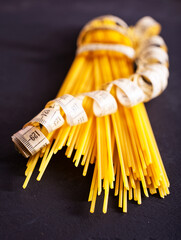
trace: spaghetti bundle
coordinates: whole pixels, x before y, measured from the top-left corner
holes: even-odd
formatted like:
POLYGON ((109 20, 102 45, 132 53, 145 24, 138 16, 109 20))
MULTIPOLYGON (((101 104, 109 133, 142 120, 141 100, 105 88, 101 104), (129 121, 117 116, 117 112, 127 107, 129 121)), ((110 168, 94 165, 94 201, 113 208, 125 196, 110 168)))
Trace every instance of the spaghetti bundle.
POLYGON ((55 99, 47 103, 44 110, 27 124, 18 132, 11 137, 18 149, 25 157, 29 157, 25 174, 26 178, 22 188, 26 188, 37 162, 41 159, 37 181, 41 179, 53 155, 66 146, 66 153, 67 158, 73 157, 73 161, 76 167, 80 164, 84 166, 82 175, 86 175, 90 164, 94 164, 94 171, 88 199, 91 203, 90 212, 94 213, 97 196, 104 192, 103 212, 107 213, 109 189, 115 189, 114 193, 118 198, 118 206, 127 212, 127 200, 133 200, 141 205, 141 188, 146 197, 158 192, 163 199, 169 192, 169 182, 165 170, 143 102, 148 101, 157 96, 166 88, 168 75, 168 63, 167 48, 163 39, 158 35, 161 29, 161 25, 149 17, 142 18, 134 27, 128 27, 124 21, 114 16, 104 16, 95 19, 85 25, 78 38, 76 56, 66 78, 55 99))

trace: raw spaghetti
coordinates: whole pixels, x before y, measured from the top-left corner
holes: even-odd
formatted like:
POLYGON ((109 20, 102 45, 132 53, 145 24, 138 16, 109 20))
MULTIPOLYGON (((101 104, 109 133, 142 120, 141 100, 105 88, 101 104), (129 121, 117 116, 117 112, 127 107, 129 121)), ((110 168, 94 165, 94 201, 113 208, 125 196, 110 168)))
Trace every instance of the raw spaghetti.
MULTIPOLYGON (((54 130, 53 125, 45 125, 42 120, 32 121, 25 125, 32 133, 31 140, 33 141, 42 134, 44 143, 40 149, 30 146, 27 153, 24 139, 19 135, 13 135, 13 140, 21 153, 26 157, 30 155, 25 173, 26 178, 22 188, 26 188, 37 162, 41 159, 37 180, 40 181, 53 155, 66 146, 66 153, 67 158, 73 157, 73 161, 76 167, 80 164, 84 166, 83 175, 87 174, 89 164, 94 164, 94 171, 88 199, 91 203, 90 212, 94 213, 97 196, 104 192, 103 213, 107 213, 109 189, 115 189, 114 195, 118 197, 118 206, 123 208, 123 212, 127 212, 127 200, 133 200, 141 205, 141 188, 147 197, 158 192, 163 199, 169 192, 169 182, 165 170, 143 102, 147 101, 159 95, 167 87, 168 69, 168 63, 167 48, 162 38, 158 36, 161 29, 160 25, 150 17, 143 18, 133 27, 128 27, 124 21, 114 16, 103 16, 93 20, 84 27, 79 36, 77 43, 78 49, 73 63, 55 100, 48 103, 44 109, 50 111, 57 103, 58 109, 52 113, 58 114, 60 127, 54 130), (104 114, 107 105, 102 105, 102 115, 96 115, 92 105, 97 93, 101 96, 106 91, 116 99, 116 109, 112 112, 108 108, 108 114, 104 114), (83 108, 76 102, 83 114, 81 118, 76 121, 69 116, 70 108, 64 108, 62 96, 76 100, 69 96, 76 96, 81 102, 83 108), (134 63, 138 68, 134 72, 134 63)), ((114 101, 109 96, 110 101, 114 101)))

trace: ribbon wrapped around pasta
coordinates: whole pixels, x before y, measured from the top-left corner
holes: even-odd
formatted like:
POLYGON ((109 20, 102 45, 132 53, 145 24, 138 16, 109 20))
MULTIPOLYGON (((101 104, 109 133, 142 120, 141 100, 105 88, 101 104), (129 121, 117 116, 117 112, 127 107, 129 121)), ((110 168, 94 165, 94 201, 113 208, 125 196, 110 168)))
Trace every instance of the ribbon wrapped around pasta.
MULTIPOLYGON (((141 36, 149 29, 153 28, 160 29, 159 25, 156 21, 149 17, 146 17, 140 20, 133 29, 133 33, 136 34, 136 43, 137 47, 135 49, 125 45, 119 44, 112 44, 92 43, 84 44, 83 40, 87 33, 96 29, 113 29, 119 32, 124 33, 129 31, 126 23, 118 18, 112 16, 108 16, 109 19, 115 20, 118 26, 110 27, 110 25, 96 26, 93 21, 86 25, 79 36, 77 54, 81 54, 85 52, 102 50, 119 52, 136 61, 137 69, 135 73, 128 78, 121 79, 117 79, 107 84, 106 89, 104 85, 102 90, 82 94, 82 96, 88 96, 94 99, 93 107, 95 116, 102 116, 114 113, 117 109, 117 103, 113 96, 109 93, 113 85, 116 86, 117 100, 124 106, 131 107, 141 102, 147 102, 161 94, 167 86, 169 73, 168 70, 168 57, 166 44, 161 36, 152 36, 146 35, 146 37, 141 36), (120 29, 119 26, 123 26, 120 29)), ((27 124, 24 126, 26 126, 32 123, 38 123, 44 126, 48 132, 52 132, 63 125, 65 121, 60 112, 60 108, 62 108, 66 116, 67 123, 71 126, 83 123, 87 121, 87 116, 85 111, 82 106, 80 96, 63 95, 62 97, 54 99, 49 107, 43 110, 27 124)), ((23 154, 22 146, 27 140, 22 141, 17 137, 22 133, 22 129, 18 136, 15 134, 12 139, 23 154)), ((40 146, 35 150, 23 155, 27 157, 39 151, 44 145, 49 143, 48 139, 45 144, 43 141, 37 145, 40 146)), ((43 139, 46 136, 42 136, 43 139)))

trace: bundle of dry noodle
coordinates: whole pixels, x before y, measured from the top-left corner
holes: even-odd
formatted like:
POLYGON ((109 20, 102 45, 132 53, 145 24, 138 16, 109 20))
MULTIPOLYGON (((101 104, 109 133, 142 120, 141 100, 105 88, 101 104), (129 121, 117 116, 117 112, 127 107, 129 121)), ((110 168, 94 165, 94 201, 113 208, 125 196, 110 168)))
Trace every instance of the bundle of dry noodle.
POLYGON ((25 173, 26 177, 23 188, 26 188, 33 171, 39 159, 41 160, 37 181, 41 179, 53 155, 66 146, 66 158, 71 158, 75 149, 73 159, 75 166, 84 165, 83 176, 87 174, 89 164, 94 164, 94 171, 88 199, 91 203, 90 212, 94 212, 97 195, 99 195, 104 191, 103 213, 107 213, 109 190, 115 188, 115 196, 119 196, 118 201, 118 206, 123 208, 123 212, 127 212, 127 199, 136 201, 141 205, 141 188, 147 197, 158 192, 163 199, 169 192, 169 183, 147 114, 144 103, 161 94, 167 85, 168 75, 168 61, 167 48, 163 39, 159 35, 161 28, 160 24, 150 17, 145 17, 138 21, 135 26, 129 27, 124 21, 117 17, 108 15, 94 19, 83 28, 78 38, 76 57, 58 94, 57 98, 47 103, 44 109, 18 132, 11 137, 18 150, 26 157, 29 157, 25 173))

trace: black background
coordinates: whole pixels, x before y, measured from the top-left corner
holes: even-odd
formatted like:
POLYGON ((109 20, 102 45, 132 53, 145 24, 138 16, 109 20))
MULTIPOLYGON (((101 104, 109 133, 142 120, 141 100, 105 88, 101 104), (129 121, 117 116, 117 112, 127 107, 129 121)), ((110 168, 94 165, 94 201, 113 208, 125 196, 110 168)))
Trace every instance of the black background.
POLYGON ((71 0, 61 1, 25 1, 0 1, 0 113, 1 138, 0 167, 0 239, 36 239, 52 239, 127 240, 137 240, 180 239, 181 228, 180 224, 181 216, 181 186, 180 182, 181 172, 180 145, 181 141, 179 119, 180 115, 181 67, 180 61, 181 57, 181 1, 158 1, 154 0, 150 1, 120 1, 71 0), (103 196, 99 197, 96 204, 96 210, 94 214, 89 213, 90 205, 87 201, 91 180, 93 167, 89 169, 87 178, 82 176, 82 167, 75 168, 71 160, 64 157, 64 150, 53 157, 41 181, 37 183, 36 178, 39 169, 37 167, 26 190, 22 190, 26 160, 15 151, 10 137, 42 109, 47 101, 54 98, 74 58, 76 46, 76 39, 81 28, 88 20, 103 14, 114 14, 125 20, 129 24, 134 24, 140 18, 149 14, 162 24, 162 34, 169 48, 170 66, 170 75, 168 88, 161 96, 146 104, 147 109, 171 184, 171 194, 164 199, 154 196, 143 198, 143 204, 139 206, 129 201, 127 214, 123 214, 117 206, 118 199, 110 192, 108 212, 105 216, 102 212, 102 204, 103 196))

